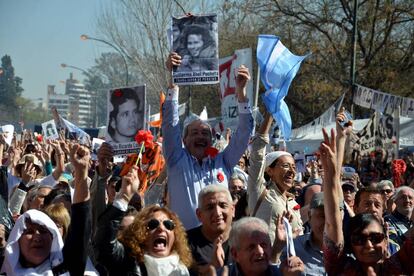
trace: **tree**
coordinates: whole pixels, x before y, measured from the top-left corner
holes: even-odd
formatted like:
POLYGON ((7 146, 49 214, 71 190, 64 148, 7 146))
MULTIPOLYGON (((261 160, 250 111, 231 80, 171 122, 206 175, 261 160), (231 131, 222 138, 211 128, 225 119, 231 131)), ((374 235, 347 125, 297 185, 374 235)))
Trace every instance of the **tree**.
POLYGON ((12 65, 12 61, 10 56, 4 55, 1 60, 0 77, 0 96, 1 100, 0 105, 1 115, 3 118, 7 118, 11 119, 16 115, 17 105, 16 99, 22 95, 23 89, 21 86, 22 82, 21 78, 15 75, 14 71, 14 67, 12 65))
MULTIPOLYGON (((306 123, 322 113, 340 94, 350 91, 350 73, 353 14, 352 0, 318 0, 290 1, 268 0, 252 0, 250 1, 226 1, 222 7, 222 16, 226 21, 221 30, 225 35, 237 33, 236 41, 240 44, 245 44, 247 35, 262 33, 277 34, 291 51, 297 54, 303 54, 310 51, 314 54, 305 61, 298 76, 293 83, 286 99, 291 111, 296 126, 306 123)), ((360 0, 358 5, 357 68, 356 79, 357 83, 403 96, 412 96, 414 84, 409 80, 413 78, 414 55, 414 1, 396 1, 378 0, 372 1, 360 0)), ((224 43, 228 49, 234 42, 227 40, 221 40, 221 47, 224 43)), ((352 97, 348 93, 348 101, 352 97)))
MULTIPOLYGON (((147 101, 151 105, 153 113, 158 112, 158 102, 159 92, 166 89, 168 74, 165 68, 165 60, 169 53, 168 41, 166 32, 171 22, 171 15, 180 16, 184 14, 180 7, 174 1, 130 0, 120 0, 105 9, 98 19, 98 29, 101 37, 117 46, 126 56, 130 66, 131 76, 136 76, 141 82, 136 83, 130 81, 131 84, 147 84, 147 101)), ((207 6, 212 9, 214 1, 204 1, 179 1, 186 11, 195 13, 205 11, 207 6), (194 8, 197 2, 197 9, 194 8)), ((193 87, 192 90, 195 91, 206 89, 215 95, 218 88, 207 88, 193 87)), ((181 93, 182 97, 188 97, 188 93, 181 93)))

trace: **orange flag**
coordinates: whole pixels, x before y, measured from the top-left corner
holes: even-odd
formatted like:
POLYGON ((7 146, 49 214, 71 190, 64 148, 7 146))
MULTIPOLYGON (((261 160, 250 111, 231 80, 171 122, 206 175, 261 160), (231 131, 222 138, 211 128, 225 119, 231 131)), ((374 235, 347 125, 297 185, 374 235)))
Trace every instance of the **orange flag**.
POLYGON ((162 106, 165 100, 165 96, 163 92, 161 90, 160 95, 160 119, 155 121, 149 122, 149 124, 150 126, 160 128, 162 123, 162 106))

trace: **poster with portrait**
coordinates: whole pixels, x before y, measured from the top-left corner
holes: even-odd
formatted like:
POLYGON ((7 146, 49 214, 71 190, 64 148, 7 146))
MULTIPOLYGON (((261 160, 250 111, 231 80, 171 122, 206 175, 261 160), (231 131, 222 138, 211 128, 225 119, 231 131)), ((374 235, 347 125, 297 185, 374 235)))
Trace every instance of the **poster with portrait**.
POLYGON ((59 138, 59 134, 57 130, 56 125, 54 120, 52 120, 42 123, 42 129, 44 137, 47 140, 54 140, 59 138))
POLYGON ((113 89, 108 92, 107 115, 107 126, 106 141, 112 145, 114 151, 114 155, 126 155, 132 153, 137 152, 139 147, 135 140, 135 136, 138 130, 143 129, 145 124, 146 89, 145 84, 141 86, 113 89))
POLYGON ((173 69, 173 83, 181 85, 191 85, 214 84, 219 82, 218 40, 218 30, 217 15, 213 15, 191 16, 187 16, 179 18, 172 17, 171 39, 172 50, 180 55, 182 59, 181 65, 173 69))

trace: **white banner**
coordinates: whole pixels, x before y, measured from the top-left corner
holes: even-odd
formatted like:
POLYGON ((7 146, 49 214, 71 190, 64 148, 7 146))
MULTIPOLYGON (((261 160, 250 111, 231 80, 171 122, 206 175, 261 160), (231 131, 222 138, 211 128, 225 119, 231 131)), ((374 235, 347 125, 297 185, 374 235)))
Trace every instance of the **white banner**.
MULTIPOLYGON (((237 68, 241 65, 247 66, 251 75, 253 71, 252 62, 252 50, 249 48, 236 50, 232 56, 226 57, 219 60, 219 67, 221 99, 222 103, 221 104, 222 118, 224 126, 224 129, 230 128, 234 131, 236 129, 238 121, 238 109, 237 100, 235 92, 236 85, 235 83, 237 68)), ((251 80, 247 85, 247 95, 250 103, 253 103, 253 81, 251 80)))
POLYGON ((398 131, 399 129, 398 124, 399 126, 398 118, 395 118, 391 115, 384 114, 380 115, 379 113, 375 112, 365 127, 360 131, 351 137, 351 147, 353 151, 354 158, 359 155, 360 156, 366 156, 378 148, 384 149, 387 153, 387 161, 390 162, 393 156, 395 144, 397 139, 399 135, 398 131))
POLYGON ((353 101, 356 104, 363 107, 373 109, 378 112, 385 113, 391 115, 400 107, 401 112, 400 116, 414 118, 414 99, 402 97, 390 94, 385 93, 359 85, 357 85, 357 89, 355 93, 353 101))
POLYGON ((296 139, 304 136, 311 133, 320 132, 322 128, 333 122, 335 122, 337 112, 338 112, 340 107, 341 107, 345 94, 344 93, 341 97, 336 100, 334 104, 329 107, 323 114, 311 122, 305 125, 298 128, 292 130, 291 140, 292 139, 296 139))

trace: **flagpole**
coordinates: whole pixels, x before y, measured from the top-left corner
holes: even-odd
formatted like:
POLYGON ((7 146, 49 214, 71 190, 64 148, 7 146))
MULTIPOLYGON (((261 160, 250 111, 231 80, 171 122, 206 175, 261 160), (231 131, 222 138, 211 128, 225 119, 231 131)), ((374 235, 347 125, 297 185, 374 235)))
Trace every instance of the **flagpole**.
POLYGON ((351 113, 354 118, 355 118, 354 113, 354 106, 353 101, 354 95, 355 75, 356 61, 356 57, 357 37, 357 18, 358 4, 358 0, 354 0, 353 19, 353 31, 352 36, 351 63, 350 73, 351 91, 351 113))
POLYGON ((260 69, 259 65, 257 65, 257 70, 256 81, 255 94, 254 96, 253 111, 256 107, 257 109, 258 101, 259 90, 260 82, 260 69))
POLYGON ((395 122, 394 123, 394 129, 396 130, 395 137, 396 141, 395 146, 395 153, 394 159, 398 159, 399 157, 400 136, 400 119, 401 109, 398 105, 394 112, 395 116, 394 117, 395 122))

